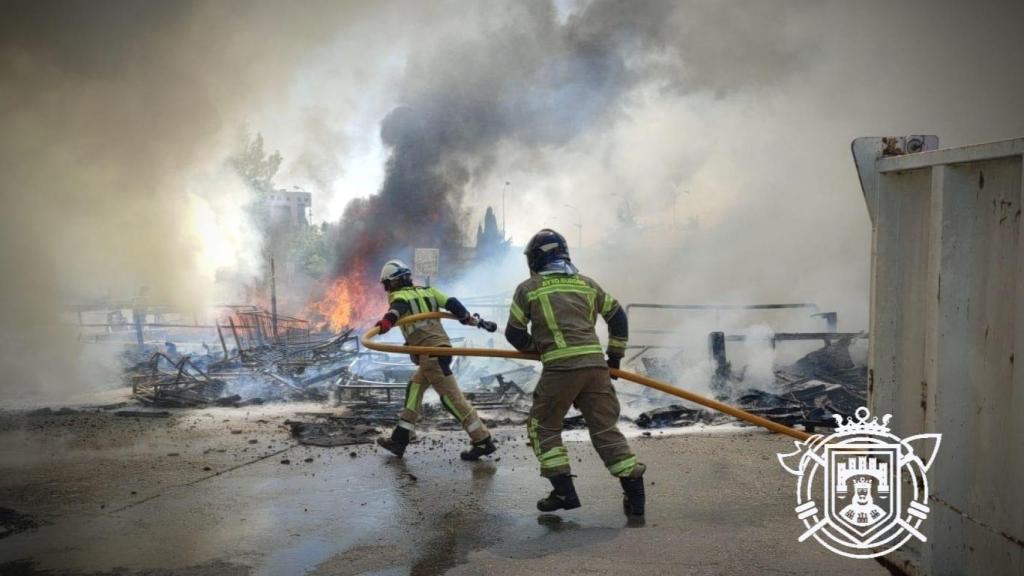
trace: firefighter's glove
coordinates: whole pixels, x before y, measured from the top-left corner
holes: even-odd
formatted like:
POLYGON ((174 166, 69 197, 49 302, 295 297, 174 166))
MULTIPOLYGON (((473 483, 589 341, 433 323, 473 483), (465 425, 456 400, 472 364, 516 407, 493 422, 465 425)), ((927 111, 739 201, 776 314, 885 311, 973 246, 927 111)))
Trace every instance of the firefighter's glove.
MULTIPOLYGON (((622 356, 617 356, 609 355, 607 358, 607 364, 610 369, 619 369, 621 361, 622 356)), ((610 375, 611 379, 616 380, 619 378, 614 375, 610 375)))
POLYGON ((394 325, 390 318, 384 317, 375 324, 379 329, 379 334, 382 335, 388 332, 394 325))
POLYGON ((467 314, 466 316, 459 319, 459 322, 463 325, 468 326, 472 326, 476 324, 476 319, 471 315, 467 314))

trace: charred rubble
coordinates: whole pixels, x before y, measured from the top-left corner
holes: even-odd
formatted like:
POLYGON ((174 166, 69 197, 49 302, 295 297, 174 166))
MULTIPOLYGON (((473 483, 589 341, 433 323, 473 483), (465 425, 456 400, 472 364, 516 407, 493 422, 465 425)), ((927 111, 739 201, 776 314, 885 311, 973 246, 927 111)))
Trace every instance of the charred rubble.
MULTIPOLYGON (((159 351, 125 372, 137 401, 149 408, 182 408, 216 406, 241 407, 267 402, 312 401, 345 408, 343 412, 299 413, 305 419, 287 422, 294 437, 303 443, 320 446, 341 446, 369 442, 382 430, 392 426, 402 406, 407 383, 417 367, 406 357, 361 349, 352 330, 303 345, 247 347, 225 359, 187 355, 175 358, 159 351)), ((774 369, 774 386, 769 390, 744 385, 744 370, 733 370, 730 364, 716 366, 713 377, 717 397, 751 413, 791 426, 809 428, 834 426, 834 414, 849 415, 866 400, 866 367, 855 364, 848 348, 855 337, 840 337, 789 365, 774 369)), ((530 408, 530 393, 540 373, 534 365, 513 360, 459 357, 452 365, 470 400, 478 408, 489 426, 523 424, 530 408)), ((673 402, 640 413, 631 421, 643 429, 721 424, 732 418, 688 403, 673 402)), ((683 365, 681 354, 665 356, 637 356, 629 366, 657 379, 676 384, 683 365)), ((435 405, 424 406, 424 424, 440 430, 457 430, 459 426, 435 405)), ((639 393, 619 392, 625 406, 639 407, 668 399, 653 391, 642 389, 639 393)), ((586 427, 580 414, 571 414, 565 418, 565 429, 586 427)))
MULTIPOLYGON (((393 426, 403 404, 406 387, 417 367, 408 356, 381 353, 362 348, 356 330, 347 329, 338 334, 305 334, 298 338, 271 338, 266 325, 252 332, 250 321, 230 319, 225 327, 217 326, 223 349, 199 354, 177 354, 175 348, 145 352, 149 355, 129 365, 122 375, 140 409, 123 411, 126 415, 159 417, 168 415, 167 409, 222 407, 238 408, 276 402, 313 402, 333 407, 333 411, 296 413, 294 419, 285 422, 293 437, 302 444, 329 447, 369 443, 384 429, 393 426), (236 343, 229 349, 224 340, 236 343)), ((467 394, 489 425, 523 424, 529 409, 528 393, 539 372, 533 364, 493 358, 457 358, 452 365, 467 394)), ((424 406, 424 424, 441 430, 459 426, 441 409, 429 403, 424 406)))
MULTIPOLYGON (((849 334, 826 340, 824 347, 809 353, 790 365, 778 367, 774 370, 774 384, 771 390, 744 386, 744 371, 734 371, 729 363, 720 359, 715 363, 711 386, 718 398, 753 414, 790 426, 801 426, 812 432, 819 427, 835 427, 835 415, 851 416, 858 406, 866 404, 867 390, 867 368, 856 364, 850 355, 850 344, 863 334, 849 334)), ((657 428, 713 424, 730 421, 730 417, 690 404, 675 403, 642 412, 634 421, 640 428, 657 428)), ((642 358, 642 364, 649 376, 672 382, 676 372, 671 363, 661 359, 642 358)))
MULTIPOLYGON (((296 414, 302 417, 286 424, 299 442, 321 446, 341 446, 364 443, 393 425, 403 405, 406 386, 417 367, 407 356, 381 353, 361 348, 357 331, 349 328, 338 333, 312 333, 303 320, 285 319, 293 325, 271 326, 272 315, 258 309, 238 307, 226 323, 216 325, 221 349, 204 348, 204 354, 179 354, 174 346, 159 350, 144 348, 145 354, 125 370, 124 377, 141 409, 121 405, 127 415, 166 415, 168 409, 215 407, 242 407, 272 402, 314 402, 333 407, 331 412, 296 414)), ((709 334, 710 369, 708 385, 714 397, 757 415, 791 426, 809 429, 834 426, 834 414, 850 415, 866 398, 866 368, 853 362, 849 345, 866 335, 833 332, 775 334, 770 342, 821 339, 825 344, 788 365, 775 367, 773 382, 754 387, 747 382, 746 367, 735 368, 726 357, 726 343, 745 337, 717 332, 709 334)), ((535 363, 496 358, 456 357, 452 366, 466 394, 489 426, 520 425, 526 421, 539 371, 535 363)), ((619 386, 620 400, 636 425, 643 429, 717 424, 732 421, 731 417, 671 398, 644 387, 619 386)), ((626 368, 672 384, 686 387, 679 377, 687 368, 680 347, 636 346, 640 350, 625 358, 626 368)), ((443 430, 457 430, 459 425, 428 400, 423 420, 426 425, 443 430)), ((573 411, 565 418, 565 429, 585 427, 582 417, 573 411)), ((466 344, 461 338, 454 338, 455 346, 466 344)))

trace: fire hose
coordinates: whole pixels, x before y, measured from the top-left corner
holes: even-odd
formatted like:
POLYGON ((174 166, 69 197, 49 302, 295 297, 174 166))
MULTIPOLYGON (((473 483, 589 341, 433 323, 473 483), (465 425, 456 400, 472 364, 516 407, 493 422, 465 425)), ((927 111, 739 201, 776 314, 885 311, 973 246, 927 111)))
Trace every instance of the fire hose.
MULTIPOLYGON (((702 396, 655 379, 624 370, 611 368, 611 375, 669 394, 726 414, 772 431, 790 436, 799 440, 809 439, 809 434, 745 411, 724 403, 702 396)), ((461 356, 494 357, 540 361, 539 355, 519 352, 513 350, 422 346, 415 346, 374 342, 373 338, 379 335, 379 327, 374 326, 362 335, 361 344, 369 349, 382 352, 434 356, 461 356)), ((412 315, 402 318, 397 322, 398 326, 430 319, 457 319, 454 315, 440 312, 426 312, 412 315)), ((481 321, 477 315, 476 322, 481 321)))

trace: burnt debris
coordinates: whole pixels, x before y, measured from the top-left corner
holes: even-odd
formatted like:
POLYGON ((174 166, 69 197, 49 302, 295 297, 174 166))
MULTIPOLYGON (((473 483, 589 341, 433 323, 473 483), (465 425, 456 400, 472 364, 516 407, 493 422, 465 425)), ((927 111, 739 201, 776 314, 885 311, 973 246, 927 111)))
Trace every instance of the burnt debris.
POLYGON ((125 379, 132 389, 133 396, 143 405, 164 408, 192 408, 210 406, 243 406, 262 403, 267 400, 324 401, 328 399, 330 386, 349 371, 351 363, 359 354, 357 338, 348 330, 336 336, 307 342, 253 345, 246 348, 239 340, 239 348, 222 358, 215 354, 173 356, 160 352, 153 353, 150 358, 131 367, 125 373, 125 379))
POLYGON ((333 447, 372 443, 381 432, 378 428, 361 424, 355 424, 345 418, 328 416, 313 422, 295 421, 289 420, 284 423, 290 428, 291 434, 300 444, 322 447, 333 447))
MULTIPOLYGON (((867 368, 853 361, 849 350, 851 343, 862 335, 836 335, 835 339, 829 338, 824 346, 807 354, 792 364, 774 369, 774 381, 770 389, 744 386, 745 370, 734 371, 724 357, 724 347, 717 347, 710 386, 717 397, 753 414, 790 426, 802 426, 810 432, 819 427, 835 427, 835 415, 851 416, 856 409, 866 403, 867 368)), ((718 423, 730 419, 696 406, 673 404, 642 412, 634 421, 641 428, 653 428, 718 423)), ((643 365, 650 376, 663 379, 676 367, 666 362, 643 358, 643 365)), ((719 332, 720 337, 711 341, 724 342, 724 336, 719 332)), ((639 401, 649 402, 650 397, 642 396, 639 401)))
POLYGON ((641 413, 634 421, 637 426, 647 429, 651 428, 674 427, 690 426, 698 424, 712 424, 727 418, 700 408, 692 408, 678 404, 673 404, 665 407, 658 408, 641 413))
MULTIPOLYGON (((214 350, 204 346, 204 354, 180 354, 176 351, 189 346, 164 347, 161 351, 144 350, 149 355, 129 366, 123 375, 141 409, 122 403, 118 415, 142 418, 158 418, 170 415, 167 409, 222 407, 239 408, 273 402, 311 401, 343 409, 327 412, 301 412, 284 424, 300 444, 328 447, 370 443, 382 428, 393 426, 404 402, 407 384, 418 367, 408 356, 383 353, 362 349, 356 332, 350 328, 338 334, 316 335, 306 331, 297 338, 272 338, 261 314, 248 318, 233 317, 218 325, 222 348, 214 350)), ((491 424, 522 424, 529 409, 529 392, 539 372, 533 364, 493 358, 457 358, 452 366, 461 383, 467 387, 466 394, 491 424)), ((428 403, 423 408, 423 424, 437 429, 458 428, 446 412, 428 403)))

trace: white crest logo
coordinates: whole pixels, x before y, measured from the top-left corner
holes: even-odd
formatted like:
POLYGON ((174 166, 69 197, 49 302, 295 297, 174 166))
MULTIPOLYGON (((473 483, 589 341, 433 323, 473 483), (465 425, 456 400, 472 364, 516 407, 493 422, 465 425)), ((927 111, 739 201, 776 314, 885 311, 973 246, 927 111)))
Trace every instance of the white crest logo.
POLYGON ((832 435, 814 435, 802 442, 796 442, 797 451, 789 454, 778 454, 779 461, 788 472, 798 476, 796 513, 807 529, 798 539, 802 542, 813 536, 820 544, 838 554, 853 558, 872 558, 886 554, 900 547, 913 536, 924 542, 927 538, 919 529, 929 511, 926 473, 938 452, 942 434, 921 434, 902 439, 892 434, 887 426, 892 415, 885 414, 879 424, 877 417, 869 419, 870 413, 866 407, 859 407, 852 418, 834 417, 839 426, 832 435), (914 443, 931 444, 924 460, 914 450, 914 443))

